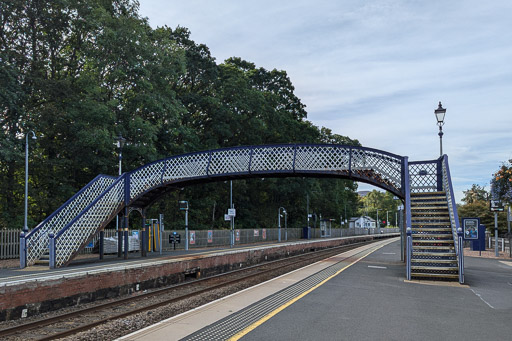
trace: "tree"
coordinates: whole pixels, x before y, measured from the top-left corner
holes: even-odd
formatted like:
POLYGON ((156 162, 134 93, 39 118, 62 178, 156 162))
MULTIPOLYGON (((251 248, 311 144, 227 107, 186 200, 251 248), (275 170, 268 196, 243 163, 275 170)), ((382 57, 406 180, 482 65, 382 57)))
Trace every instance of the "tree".
POLYGON ((476 184, 473 184, 470 190, 463 191, 464 196, 461 200, 467 204, 471 204, 476 202, 479 201, 487 201, 489 196, 489 193, 484 189, 486 188, 476 184))
POLYGON ((394 195, 390 192, 384 192, 376 190, 373 190, 365 196, 359 199, 361 205, 359 211, 359 215, 367 215, 377 220, 377 209, 379 213, 379 223, 386 219, 386 212, 392 212, 393 215, 397 210, 397 202, 394 198, 394 195))
POLYGON ((510 205, 512 202, 512 159, 507 162, 509 163, 504 163, 500 168, 493 176, 491 180, 491 195, 493 199, 497 200, 501 200, 509 203, 510 205))

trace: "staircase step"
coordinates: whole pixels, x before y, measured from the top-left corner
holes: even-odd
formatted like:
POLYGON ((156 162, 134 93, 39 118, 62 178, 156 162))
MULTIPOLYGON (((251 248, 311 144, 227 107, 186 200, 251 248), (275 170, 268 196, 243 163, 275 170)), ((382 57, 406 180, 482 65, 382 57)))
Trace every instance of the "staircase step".
POLYGON ((411 206, 414 207, 422 206, 429 207, 435 207, 440 206, 447 205, 447 202, 445 201, 440 202, 442 201, 419 202, 411 201, 411 206))
POLYGON ((423 206, 413 206, 415 207, 411 207, 411 210, 425 211, 427 210, 431 211, 432 210, 447 210, 448 208, 448 206, 431 206, 427 207, 423 206))
POLYGON ((418 256, 425 257, 456 257, 456 255, 453 251, 453 253, 449 252, 429 252, 413 251, 413 258, 411 259, 414 259, 414 257, 420 257, 418 256))
MULTIPOLYGON (((449 238, 453 238, 453 235, 450 233, 413 233, 412 236, 414 242, 414 238, 445 238, 443 239, 449 238)), ((431 239, 435 241, 437 239, 431 239)))
POLYGON ((411 193, 411 197, 431 196, 432 195, 446 195, 446 192, 442 191, 438 191, 436 192, 413 192, 411 193))
POLYGON ((452 234, 452 230, 451 227, 424 227, 426 228, 420 227, 412 227, 413 234, 415 232, 439 232, 439 233, 443 232, 447 234, 452 234))
POLYGON ((423 196, 421 197, 411 197, 411 201, 416 202, 426 200, 437 200, 446 202, 446 197, 442 196, 423 196))
POLYGON ((36 265, 40 265, 49 266, 49 259, 39 259, 37 260, 36 260, 34 264, 36 265))
POLYGON ((441 246, 433 245, 413 245, 413 251, 426 252, 448 251, 451 252, 451 250, 454 250, 454 245, 445 245, 441 246))
POLYGON ((420 278, 428 278, 445 279, 459 280, 459 275, 457 274, 448 274, 428 273, 412 273, 411 271, 411 277, 420 278))
POLYGON ((458 271, 458 267, 456 266, 423 266, 419 265, 421 266, 411 266, 411 270, 415 270, 434 271, 458 271))
POLYGON ((419 244, 430 243, 447 244, 452 244, 454 243, 453 239, 449 240, 413 240, 413 244, 419 244))
POLYGON ((416 259, 412 258, 411 261, 411 263, 434 263, 451 264, 455 264, 455 266, 458 264, 456 259, 416 259))
POLYGON ((444 222, 412 222, 412 226, 445 226, 450 225, 450 222, 442 223, 444 222))

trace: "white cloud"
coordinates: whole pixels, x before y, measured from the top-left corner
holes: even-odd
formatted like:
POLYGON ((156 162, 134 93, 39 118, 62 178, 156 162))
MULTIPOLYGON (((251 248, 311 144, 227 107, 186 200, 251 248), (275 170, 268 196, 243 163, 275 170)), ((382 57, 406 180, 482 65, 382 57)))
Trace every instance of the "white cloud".
POLYGON ((296 93, 307 106, 308 117, 314 124, 328 127, 336 133, 358 139, 363 145, 409 156, 410 160, 433 159, 439 155, 439 141, 433 112, 440 99, 447 110, 443 147, 449 158, 457 199, 461 199, 463 191, 475 183, 488 186, 490 176, 502 162, 512 157, 512 63, 512 29, 512 1, 484 2, 480 1, 448 2, 439 0, 420 2, 374 0, 370 1, 345 0, 339 1, 315 0, 263 1, 193 0, 187 1, 141 0, 141 14, 148 17, 151 26, 188 27, 195 42, 207 44, 219 63, 230 56, 238 56, 268 69, 286 69, 296 89, 296 93))

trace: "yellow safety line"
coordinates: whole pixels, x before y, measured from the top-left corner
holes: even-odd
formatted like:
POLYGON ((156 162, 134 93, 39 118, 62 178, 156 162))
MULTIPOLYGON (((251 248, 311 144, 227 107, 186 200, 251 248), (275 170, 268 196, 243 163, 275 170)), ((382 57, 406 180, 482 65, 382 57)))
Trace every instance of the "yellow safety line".
POLYGON ((335 277, 348 268, 356 263, 389 243, 386 243, 376 248, 372 251, 348 265, 338 271, 318 284, 301 294, 282 305, 271 312, 259 320, 255 322, 230 338, 229 337, 228 341, 236 341, 238 340, 270 319, 289 306, 296 302, 327 282, 331 279, 335 277))

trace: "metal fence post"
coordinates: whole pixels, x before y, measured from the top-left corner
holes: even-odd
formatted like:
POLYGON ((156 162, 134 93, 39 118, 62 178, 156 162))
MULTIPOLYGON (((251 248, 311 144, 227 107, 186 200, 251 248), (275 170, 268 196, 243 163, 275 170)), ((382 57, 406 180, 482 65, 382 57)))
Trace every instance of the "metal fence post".
POLYGON ((463 244, 463 232, 461 227, 459 227, 457 231, 458 239, 458 252, 459 260, 458 264, 459 268, 459 283, 462 284, 464 283, 464 265, 463 244))
POLYGON ((55 247, 56 247, 54 234, 53 233, 49 233, 49 265, 51 269, 54 269, 56 266, 56 252, 55 247))
POLYGON ((26 242, 25 233, 23 232, 21 232, 20 237, 20 268, 22 269, 26 267, 26 260, 27 262, 26 253, 26 242))
POLYGON ((412 231, 411 227, 408 226, 406 230, 407 238, 407 248, 406 252, 407 262, 406 268, 407 276, 407 280, 411 280, 411 267, 412 247, 412 231))

